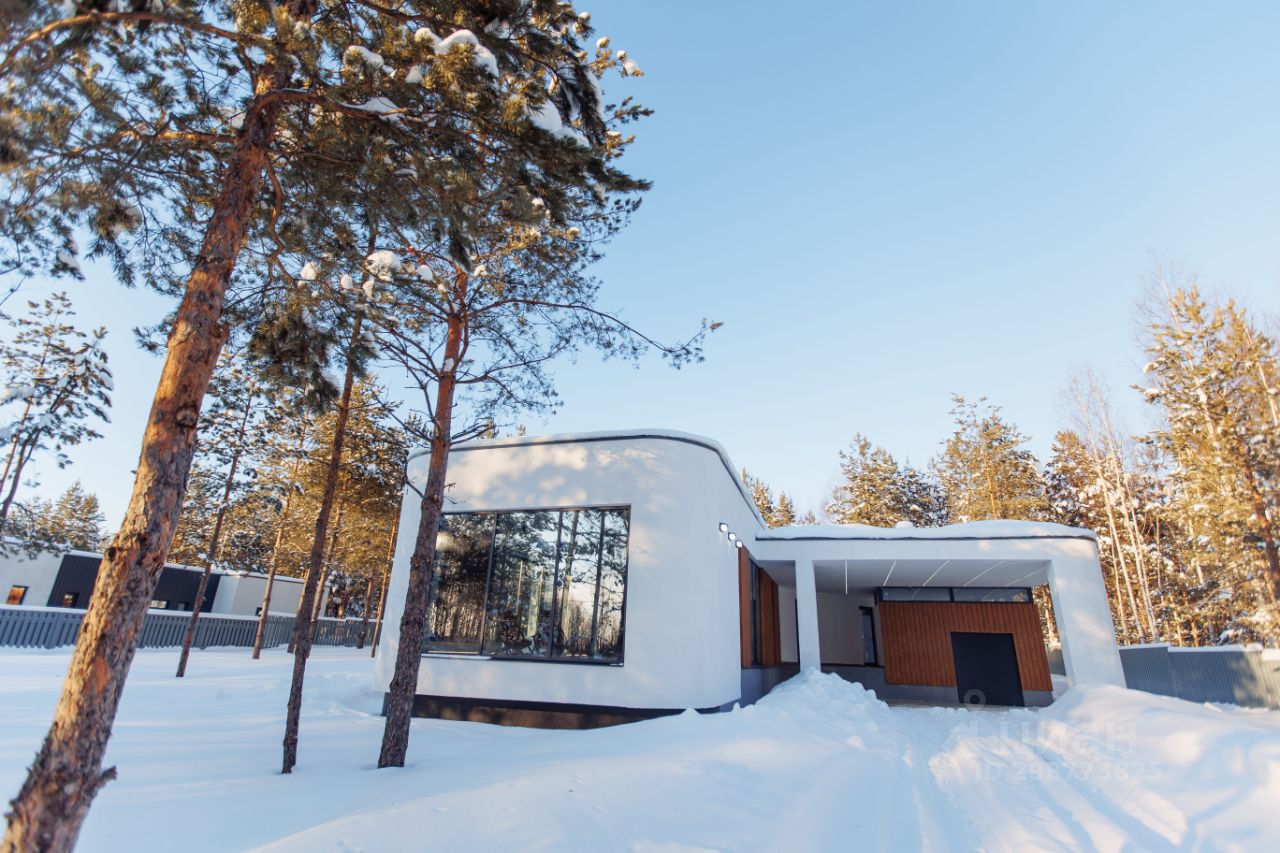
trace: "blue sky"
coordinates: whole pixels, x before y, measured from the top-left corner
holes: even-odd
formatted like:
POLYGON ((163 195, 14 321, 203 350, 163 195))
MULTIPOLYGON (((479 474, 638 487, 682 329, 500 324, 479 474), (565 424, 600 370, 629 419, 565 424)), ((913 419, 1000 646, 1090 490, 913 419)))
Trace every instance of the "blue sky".
MULTIPOLYGON (((601 364, 588 352, 559 370, 563 408, 551 419, 525 418, 530 433, 659 426, 706 434, 724 443, 735 461, 796 498, 801 508, 819 508, 834 479, 837 453, 857 430, 917 465, 927 462, 949 432, 950 393, 988 397, 1032 437, 1031 447, 1042 457, 1063 420, 1060 393, 1070 370, 1091 364, 1109 380, 1134 430, 1148 417, 1127 387, 1139 379, 1134 306, 1155 266, 1168 263, 1198 275, 1206 287, 1274 315, 1280 311, 1280 5, 1272 3, 828 3, 783 16, 777 3, 607 2, 586 4, 599 31, 628 52, 648 75, 626 87, 657 113, 641 124, 627 166, 656 185, 601 265, 602 302, 660 337, 678 338, 704 317, 726 324, 708 341, 705 363, 674 372, 658 363, 601 364)), ((108 437, 77 450, 72 469, 42 472, 43 491, 52 495, 77 476, 101 497, 113 525, 123 512, 159 362, 134 350, 129 328, 161 316, 168 304, 154 295, 120 288, 102 268, 83 283, 66 283, 84 322, 109 326, 118 394, 108 437)), ((26 291, 35 297, 52 287, 37 281, 26 291)))

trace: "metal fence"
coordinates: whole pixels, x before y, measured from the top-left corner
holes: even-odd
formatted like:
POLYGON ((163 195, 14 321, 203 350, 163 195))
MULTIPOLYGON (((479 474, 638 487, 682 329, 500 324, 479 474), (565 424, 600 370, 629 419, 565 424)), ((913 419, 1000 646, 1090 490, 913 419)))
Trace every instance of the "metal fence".
POLYGON ((1280 709, 1280 650, 1244 649, 1239 646, 1186 648, 1162 645, 1120 647, 1120 655, 1128 687, 1196 702, 1219 702, 1251 707, 1280 709))
MULTIPOLYGON (((55 648, 74 644, 85 611, 59 608, 38 608, 0 605, 0 646, 39 648, 55 648)), ((258 618, 211 614, 201 614, 193 644, 201 649, 213 646, 252 647, 257 628, 258 618)), ((181 645, 190 617, 190 613, 151 611, 146 616, 139 643, 140 647, 171 647, 181 645)), ((314 642, 318 645, 356 646, 363 626, 362 621, 323 618, 319 621, 314 642)), ((294 616, 268 615, 262 646, 268 648, 287 643, 293 628, 294 616)), ((367 628, 366 645, 372 636, 373 626, 371 621, 367 628)))

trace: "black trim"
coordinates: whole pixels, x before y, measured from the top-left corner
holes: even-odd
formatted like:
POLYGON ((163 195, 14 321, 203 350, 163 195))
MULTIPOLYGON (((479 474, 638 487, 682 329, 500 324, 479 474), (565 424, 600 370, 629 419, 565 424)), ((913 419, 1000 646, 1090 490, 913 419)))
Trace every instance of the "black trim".
POLYGON ((424 650, 422 657, 451 658, 491 661, 519 662, 520 663, 529 662, 541 664, 566 664, 621 668, 625 663, 621 660, 595 660, 583 658, 562 658, 513 655, 494 655, 477 652, 473 653, 442 650, 424 650))
MULTIPOLYGON (((589 729, 640 721, 683 713, 686 709, 658 709, 514 700, 497 700, 415 694, 411 712, 413 716, 462 721, 556 729, 589 729)), ((725 709, 717 707, 695 709, 700 713, 716 713, 725 709)), ((384 694, 383 714, 385 717, 389 694, 384 694)))

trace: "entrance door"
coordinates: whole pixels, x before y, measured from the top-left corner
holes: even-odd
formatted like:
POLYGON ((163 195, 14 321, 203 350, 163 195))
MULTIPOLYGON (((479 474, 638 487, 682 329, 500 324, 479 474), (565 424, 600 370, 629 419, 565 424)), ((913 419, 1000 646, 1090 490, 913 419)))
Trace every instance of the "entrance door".
POLYGON ((1025 706, 1018 668, 1013 635, 1009 633, 951 632, 951 639, 959 702, 968 705, 994 705, 1025 706))

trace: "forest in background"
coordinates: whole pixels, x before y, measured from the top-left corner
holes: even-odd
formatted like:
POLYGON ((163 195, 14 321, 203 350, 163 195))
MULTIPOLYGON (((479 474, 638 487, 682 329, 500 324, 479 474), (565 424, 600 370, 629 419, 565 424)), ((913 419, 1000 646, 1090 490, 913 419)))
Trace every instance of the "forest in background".
MULTIPOLYGON (((1064 421, 1045 460, 1027 450, 1027 439, 993 402, 954 397, 952 432, 925 467, 905 464, 859 433, 839 455, 837 485, 822 512, 798 512, 792 499, 743 470, 742 477, 770 526, 821 523, 930 526, 1002 518, 1050 521, 1095 530, 1119 640, 1124 643, 1166 642, 1175 644, 1280 643, 1276 517, 1280 507, 1280 370, 1275 336, 1267 322, 1232 301, 1210 301, 1193 286, 1162 285, 1144 303, 1144 383, 1125 393, 1140 393, 1151 413, 1152 428, 1135 434, 1119 421, 1111 391, 1089 370, 1070 376, 1064 391, 1064 421)), ((216 565, 222 569, 304 575, 327 464, 335 413, 306 406, 304 391, 273 385, 234 349, 222 358, 201 419, 200 440, 170 561, 205 566, 216 526, 221 529, 216 565)), ((324 567, 324 583, 330 592, 327 616, 359 616, 375 608, 390 558, 414 422, 405 422, 373 377, 355 382, 324 567)), ((15 500, 6 529, 35 547, 99 548, 104 538, 96 496, 78 483, 56 500, 15 500)), ((9 429, 8 465, 43 448, 77 443, 91 412, 59 441, 58 426, 73 418, 48 417, 33 396, 30 415, 9 429)), ((34 375, 17 342, 4 352, 9 388, 59 384, 51 374, 34 375)), ((91 341, 68 325, 66 304, 46 337, 91 341)), ((20 491, 7 475, 3 493, 20 491)), ((81 377, 85 396, 98 387, 81 377)), ((87 359, 67 358, 72 370, 87 359)))
MULTIPOLYGON (((954 396, 953 431, 925 468, 899 463, 889 451, 857 433, 840 456, 837 483, 822 515, 828 523, 926 527, 991 519, 1041 520, 1095 530, 1118 638, 1123 643, 1164 642, 1187 646, 1258 642, 1280 646, 1280 572, 1277 519, 1280 509, 1280 368, 1273 320, 1257 317, 1232 300, 1213 302, 1190 283, 1181 286, 1161 279, 1139 309, 1143 320, 1144 382, 1131 393, 1140 393, 1151 414, 1151 428, 1133 433, 1119 420, 1111 393, 1092 371, 1082 371, 1069 378, 1064 393, 1064 420, 1047 459, 1039 460, 1026 448, 1027 439, 996 404, 954 396)), ((773 526, 819 523, 815 512, 798 517, 792 499, 743 471, 743 478, 767 522, 773 526)), ((1044 590, 1036 591, 1050 640, 1054 632, 1044 590)))

